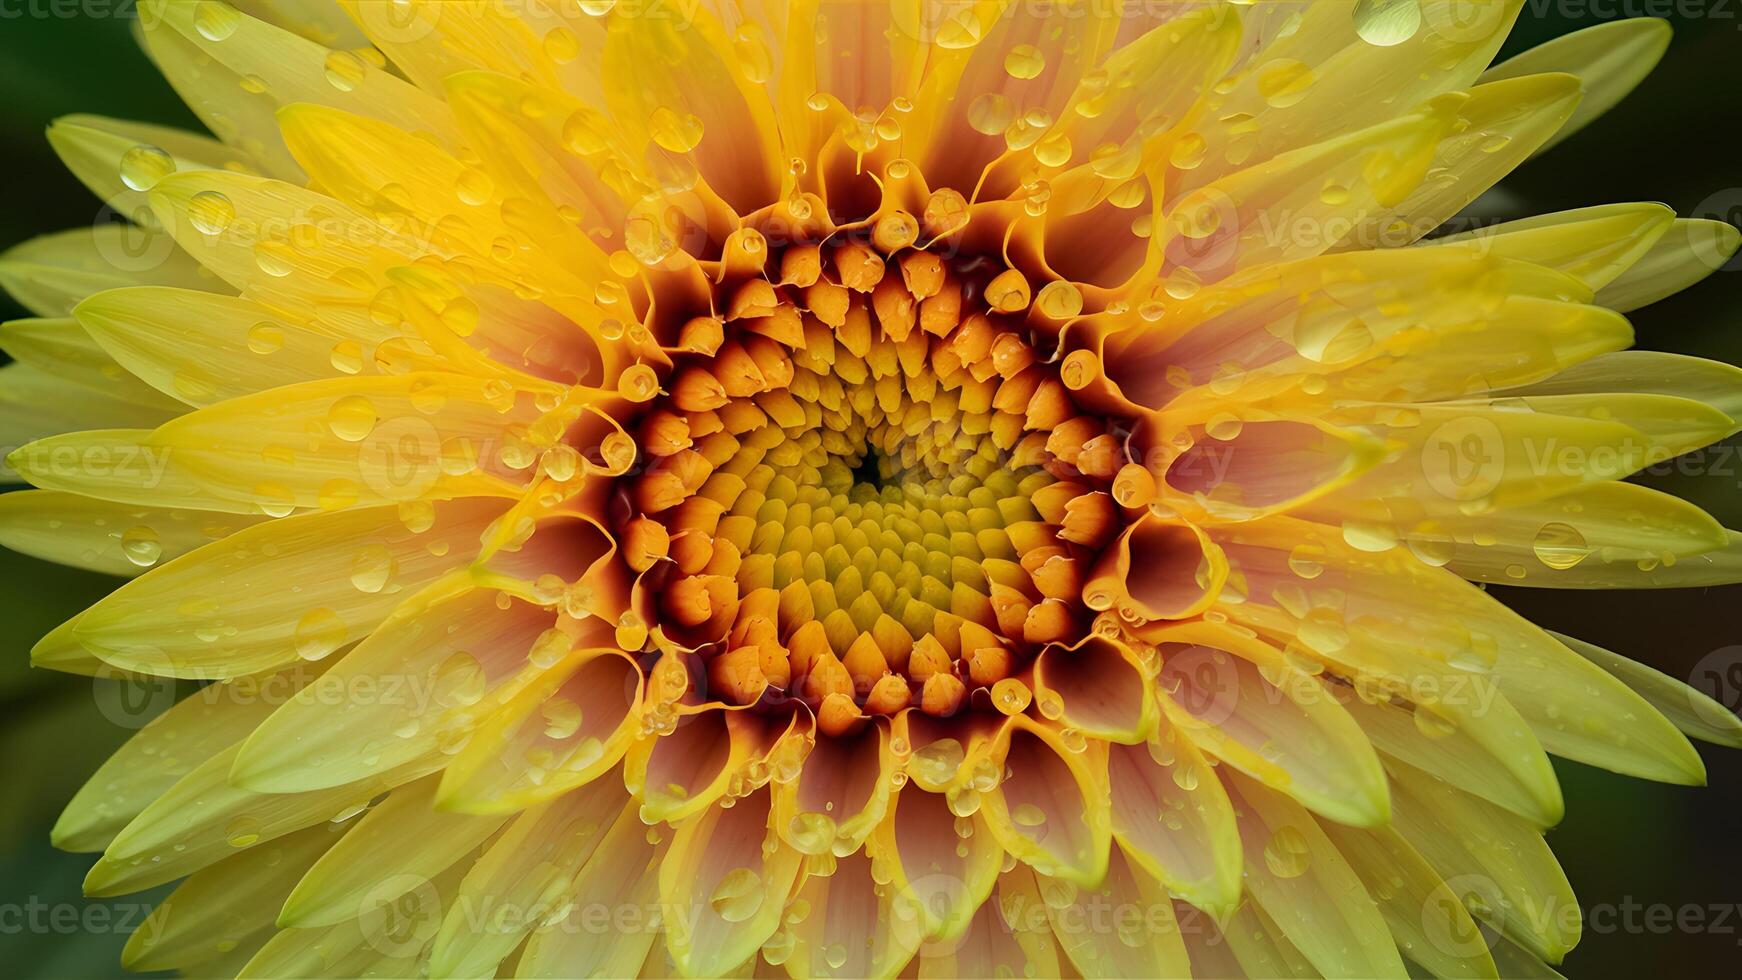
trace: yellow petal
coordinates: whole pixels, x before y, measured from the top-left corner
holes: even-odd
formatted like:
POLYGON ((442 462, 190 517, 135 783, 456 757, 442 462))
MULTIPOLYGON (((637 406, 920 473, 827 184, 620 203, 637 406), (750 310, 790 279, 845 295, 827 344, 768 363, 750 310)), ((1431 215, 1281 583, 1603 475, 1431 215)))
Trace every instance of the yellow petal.
POLYGON ((1549 752, 1633 775, 1679 783, 1698 783, 1704 767, 1684 737, 1643 699, 1475 586, 1415 558, 1392 541, 1382 550, 1359 550, 1350 541, 1373 545, 1359 526, 1338 536, 1331 528, 1273 518, 1228 531, 1225 546, 1238 574, 1247 575, 1252 602, 1227 607, 1231 617, 1259 629, 1284 631, 1298 641, 1303 655, 1346 664, 1353 657, 1376 660, 1388 646, 1404 658, 1399 665, 1374 664, 1374 675, 1362 683, 1373 693, 1427 703, 1462 727, 1477 725, 1487 732, 1494 750, 1517 766, 1534 767, 1532 747, 1507 738, 1490 717, 1503 701, 1491 697, 1496 689, 1527 723, 1549 752), (1422 676, 1421 660, 1433 665, 1422 676))
POLYGON ((292 980, 331 972, 347 976, 397 977, 419 972, 425 946, 433 935, 458 884, 462 868, 455 865, 433 879, 416 879, 409 891, 395 895, 392 902, 371 897, 363 902, 352 919, 331 927, 280 930, 238 970, 238 976, 292 980))
POLYGON ((917 974, 923 980, 942 980, 946 978, 1014 976, 1061 977, 1059 950, 1041 894, 1030 871, 1021 865, 1000 877, 996 899, 982 904, 967 933, 959 940, 921 949, 917 974))
POLYGON ((599 59, 607 106, 632 146, 639 144, 657 156, 661 151, 688 160, 710 188, 744 214, 777 198, 785 160, 779 151, 779 135, 769 100, 747 77, 722 26, 706 8, 697 8, 681 26, 668 18, 645 18, 616 13, 599 59), (654 63, 665 67, 656 74, 639 69, 654 63))
POLYGON ((1678 498, 1631 483, 1599 483, 1546 500, 1504 509, 1476 518, 1447 515, 1407 532, 1408 546, 1467 579, 1498 584, 1562 588, 1666 588, 1723 584, 1722 568, 1691 559, 1723 550, 1729 542, 1728 533, 1709 514, 1678 498))
POLYGON ((1138 656, 1122 643, 1092 636, 1071 648, 1054 645, 1043 650, 1034 663, 1034 694, 1043 711, 1053 710, 1065 724, 1096 738, 1118 743, 1138 744, 1149 738, 1159 722, 1159 709, 1138 656))
POLYGON ((1216 176, 1222 170, 1209 162, 1229 157, 1257 164, 1275 158, 1291 149, 1322 142, 1394 119, 1400 107, 1414 107, 1445 93, 1468 87, 1493 58, 1524 5, 1522 0, 1502 0, 1469 8, 1438 0, 1420 5, 1418 29, 1388 45, 1373 45, 1360 33, 1368 14, 1385 8, 1358 8, 1346 3, 1315 6, 1296 11, 1262 5, 1241 13, 1252 22, 1259 48, 1246 58, 1255 69, 1234 85, 1216 87, 1199 107, 1207 145, 1203 164, 1179 172, 1189 186, 1216 176), (1234 118, 1246 124, 1209 124, 1234 118), (1375 99, 1373 92, 1386 92, 1389 98, 1375 99))
POLYGON ((741 783, 753 761, 765 758, 787 727, 784 723, 709 704, 680 713, 675 730, 664 732, 645 726, 628 749, 624 764, 625 784, 642 800, 642 816, 650 822, 682 820, 711 807, 737 783, 741 783))
POLYGON ((1456 893, 1412 846, 1390 827, 1355 829, 1325 821, 1320 828, 1360 878, 1384 918, 1396 942, 1412 962, 1425 967, 1436 976, 1481 977, 1492 979, 1498 975, 1485 938, 1463 904, 1464 896, 1456 893))
POLYGON ((1219 912, 1235 907, 1240 895, 1241 853, 1233 811, 1222 783, 1193 744, 1168 725, 1148 746, 1111 746, 1109 752, 1112 828, 1115 839, 1131 863, 1195 906, 1219 912))
POLYGON ((118 504, 58 491, 26 490, 0 495, 0 545, 38 558, 113 575, 133 577, 204 545, 259 522, 264 518, 118 504))
POLYGON ((116 362, 152 387, 183 402, 201 406, 298 382, 337 377, 347 373, 336 366, 335 348, 348 338, 305 325, 248 299, 165 287, 139 287, 105 291, 83 301, 74 311, 78 321, 116 362))
POLYGON ((346 826, 323 823, 288 835, 263 846, 242 851, 186 878, 130 936, 121 958, 126 969, 142 971, 181 970, 207 965, 255 936, 262 941, 271 931, 278 908, 307 868, 341 838, 346 826))
POLYGON ((1342 248, 1393 247, 1420 239, 1451 219, 1565 127, 1580 102, 1580 80, 1569 73, 1548 73, 1493 80, 1468 90, 1469 99, 1458 107, 1462 130, 1440 142, 1431 166, 1434 173, 1444 175, 1424 182, 1396 206, 1370 216, 1338 244, 1342 248))
POLYGON ((1544 72, 1568 72, 1579 78, 1584 94, 1578 109, 1536 153, 1545 152, 1614 106, 1651 72, 1669 45, 1672 33, 1668 21, 1646 17, 1611 21, 1566 34, 1510 58, 1483 73, 1483 83, 1544 72))
POLYGON ((232 746, 208 757, 137 816, 114 838, 86 878, 85 887, 89 895, 113 895, 143 889, 184 876, 214 863, 244 847, 257 846, 300 829, 338 818, 355 816, 379 793, 426 774, 440 765, 433 761, 391 771, 371 780, 334 789, 292 794, 258 794, 232 786, 227 777, 240 746, 232 746))
POLYGON ((171 236, 118 223, 106 223, 37 237, 14 246, 0 254, 0 285, 26 308, 41 317, 66 317, 82 299, 102 290, 137 285, 159 284, 197 290, 230 291, 228 287, 176 246, 171 236))
POLYGON ((313 864, 289 895, 278 917, 279 927, 304 928, 335 925, 353 919, 368 902, 391 903, 420 882, 427 881, 461 861, 501 826, 506 817, 461 815, 437 811, 433 805, 438 776, 431 775, 393 790, 385 800, 373 806, 335 846, 313 864))
POLYGON ((517 815, 466 874, 430 951, 430 974, 436 977, 463 977, 489 975, 542 920, 554 915, 568 898, 575 876, 607 838, 612 826, 629 802, 620 780, 607 776, 517 815))
POLYGON ((8 457, 13 466, 39 486, 119 501, 282 516, 298 508, 334 508, 473 495, 504 495, 530 479, 533 450, 526 440, 502 435, 503 428, 531 409, 504 416, 498 390, 488 383, 456 375, 412 374, 316 381, 233 399, 186 414, 142 436, 81 432, 28 444, 8 457))
POLYGON ((614 650, 578 649, 524 684, 484 719, 446 770, 439 802, 443 807, 464 812, 504 812, 547 800, 601 778, 618 764, 639 729, 643 677, 629 656, 614 650))
POLYGON ((1282 934, 1320 971, 1328 976, 1407 976, 1386 924, 1360 880, 1312 816, 1288 798, 1237 773, 1223 774, 1235 803, 1246 860, 1246 885, 1282 934))
POLYGON ((1584 394, 1610 392, 1652 393, 1691 399, 1704 403, 1734 418, 1742 415, 1742 369, 1721 362, 1678 354, 1641 350, 1626 350, 1605 354, 1569 368, 1553 377, 1532 385, 1523 391, 1539 394, 1584 394))
POLYGON ((538 248, 514 249, 504 264, 519 281, 540 282, 543 290, 558 294, 589 295, 608 274, 604 253, 585 239, 579 229, 555 216, 555 202, 543 201, 543 216, 534 208, 503 207, 517 189, 501 185, 486 197, 481 188, 491 179, 420 136, 380 121, 322 106, 298 105, 284 108, 278 115, 285 140, 317 186, 337 198, 359 208, 398 217, 447 214, 439 228, 424 231, 455 252, 503 262, 491 245, 506 236, 536 238, 538 248), (463 188, 464 199, 456 196, 456 188, 463 188))
POLYGON ((891 800, 889 814, 866 845, 877 880, 887 879, 899 915, 916 917, 924 939, 952 941, 967 931, 979 907, 993 891, 1004 854, 982 819, 976 816, 957 817, 951 813, 944 795, 927 792, 910 782, 891 800))
POLYGON ((1647 665, 1566 635, 1550 633, 1569 649, 1607 671, 1650 703, 1683 733, 1710 743, 1732 747, 1742 747, 1742 720, 1732 711, 1698 690, 1647 665))
POLYGON ((1596 303, 1624 312, 1648 305, 1691 286, 1724 266, 1742 243, 1742 233, 1727 222, 1708 219, 1679 219, 1672 225, 1638 261, 1598 293, 1596 303))
POLYGON ((1242 973, 1249 976, 1308 977, 1320 975, 1314 966, 1278 927, 1272 916, 1256 901, 1246 901, 1221 924, 1222 928, 1212 936, 1228 948, 1237 964, 1230 975, 1242 973))
POLYGON ((361 643, 339 656, 318 686, 287 702, 246 741, 230 778, 235 784, 264 792, 295 792, 339 786, 462 744, 479 719, 513 689, 541 635, 556 619, 551 611, 518 600, 500 608, 493 590, 470 589, 463 572, 440 577, 426 588, 392 606, 392 614, 361 643))
POLYGON ((202 135, 173 128, 90 115, 77 114, 55 119, 46 136, 63 163, 100 199, 137 224, 149 226, 152 220, 145 192, 161 177, 180 170, 217 169, 253 170, 254 164, 249 154, 202 135))
POLYGON ((679 826, 659 870, 659 900, 667 911, 666 945, 680 970, 690 976, 715 976, 747 960, 779 928, 785 907, 782 899, 795 885, 804 855, 780 844, 770 824, 772 813, 768 791, 758 790, 727 808, 713 806, 679 826))
POLYGON ((140 812, 208 758, 238 744, 272 712, 281 699, 292 696, 320 675, 321 664, 296 666, 281 672, 208 685, 163 712, 122 745, 90 778, 64 810, 51 833, 55 846, 71 851, 99 851, 140 812))
POLYGON ((1394 829, 1432 865, 1472 913, 1550 962, 1558 962, 1578 941, 1581 919, 1575 897, 1554 856, 1536 830, 1521 819, 1394 760, 1387 760, 1396 801, 1394 829))
POLYGON ((1161 885, 1129 863, 1122 848, 1112 849, 1107 877, 1097 886, 1064 890, 1075 893, 1072 901, 1064 904, 1045 903, 1061 950, 1084 977, 1185 977, 1193 974, 1168 895, 1161 885))
POLYGON ((97 397, 128 402, 146 410, 142 415, 164 417, 180 414, 184 409, 183 402, 159 392, 130 374, 107 353, 80 324, 71 319, 30 319, 11 321, 0 326, 0 347, 14 359, 88 392, 82 397, 97 397))
POLYGON ((655 832, 640 821, 635 803, 631 800, 609 825, 609 829, 574 880, 571 893, 577 899, 561 919, 541 925, 528 940, 514 975, 531 978, 616 978, 636 975, 660 936, 659 911, 670 911, 673 906, 656 907, 661 900, 658 884, 666 846, 654 844, 655 832))
POLYGON ((431 130, 444 137, 451 134, 451 120, 441 102, 352 52, 339 52, 227 7, 220 11, 167 0, 149 0, 140 7, 144 44, 153 61, 194 112, 223 140, 252 148, 269 172, 295 181, 303 176, 281 142, 273 114, 278 106, 295 102, 316 102, 364 112, 410 128, 431 130))
POLYGON ((1000 846, 1037 871, 1082 885, 1094 885, 1105 875, 1111 842, 1110 801, 1104 746, 1098 741, 1021 715, 1012 717, 1001 732, 991 755, 995 765, 1008 773, 994 790, 984 793, 980 813, 1000 846))
POLYGON ((1383 823, 1388 812, 1383 773, 1370 743, 1339 700, 1321 681, 1287 662, 1277 649, 1233 629, 1202 622, 1167 627, 1149 632, 1145 638, 1161 645, 1162 669, 1156 682, 1172 725, 1202 750, 1328 818, 1360 826, 1383 823))
POLYGON ((890 730, 884 725, 867 725, 857 733, 817 739, 806 758, 798 779, 773 783, 776 828, 786 843, 810 855, 856 849, 883 822, 890 806, 892 775, 898 765, 891 746, 890 730))
POLYGON ((406 595, 470 558, 487 523, 501 511, 499 503, 468 501, 437 507, 435 522, 422 531, 410 531, 393 508, 369 509, 294 517, 253 526, 193 552, 122 586, 82 615, 72 634, 77 642, 120 668, 180 677, 233 677, 325 657, 368 634, 406 595), (285 582, 304 583, 300 593, 283 588, 285 582), (220 594, 246 597, 227 603, 216 601, 220 594))
POLYGON ((763 957, 770 962, 786 955, 780 964, 794 980, 821 978, 886 978, 898 975, 910 962, 923 941, 921 917, 910 907, 897 905, 893 890, 879 885, 873 874, 871 860, 862 850, 833 860, 832 873, 826 867, 808 875, 787 907, 786 925, 764 948, 763 957))
MULTIPOLYGON (((1605 287, 1649 254, 1675 221, 1674 212, 1659 203, 1624 203, 1599 206, 1533 216, 1446 236, 1420 246, 1420 250, 1477 248, 1480 252, 1521 260, 1564 271, 1595 290, 1605 287)), ((1604 302, 1609 308, 1625 311, 1626 307, 1604 302)))
POLYGON ((1460 723, 1470 712, 1454 713, 1435 705, 1395 705, 1388 699, 1351 698, 1346 705, 1376 749, 1525 818, 1541 829, 1557 825, 1564 814, 1564 801, 1551 764, 1516 711, 1491 688, 1483 689, 1483 679, 1471 678, 1464 689, 1474 694, 1472 711, 1508 716, 1516 735, 1498 751, 1490 745, 1495 741, 1489 731, 1460 723), (1485 710, 1480 703, 1484 695, 1494 698, 1485 710), (1527 747, 1530 752, 1527 762, 1517 761, 1527 747))

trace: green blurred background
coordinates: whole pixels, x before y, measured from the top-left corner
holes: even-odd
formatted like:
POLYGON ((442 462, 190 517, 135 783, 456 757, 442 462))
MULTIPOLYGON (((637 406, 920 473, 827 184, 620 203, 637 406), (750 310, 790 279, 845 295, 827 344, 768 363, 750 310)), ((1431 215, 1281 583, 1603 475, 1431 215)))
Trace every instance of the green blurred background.
MULTIPOLYGON (((105 683, 29 670, 26 657, 32 641, 112 588, 110 580, 0 553, 0 891, 0 969, 26 976, 116 976, 118 950, 155 893, 107 903, 85 902, 77 888, 91 858, 51 850, 47 834, 56 813, 90 771, 146 717, 136 690, 125 697, 105 683)), ((1734 975, 1742 956, 1742 838, 1734 830, 1742 793, 1742 753, 1703 748, 1711 785, 1697 790, 1643 783, 1557 760, 1567 800, 1568 819, 1549 836, 1586 910, 1606 906, 1607 929, 1592 924, 1563 969, 1574 977, 1635 977, 1671 968, 1678 975, 1734 975), (1706 928, 1657 928, 1642 910, 1624 926, 1628 906, 1698 909, 1706 928)), ((1680 214, 1742 221, 1742 172, 1734 132, 1742 112, 1742 0, 1530 0, 1503 56, 1566 32, 1616 17, 1649 14, 1671 18, 1677 35, 1664 64, 1627 101, 1556 150, 1524 167, 1477 205, 1482 214, 1505 217, 1626 200, 1663 200, 1680 214)), ((130 41, 128 20, 114 17, 7 17, 33 0, 0 0, 0 249, 43 231, 91 224, 98 205, 56 161, 42 135, 47 122, 64 113, 87 112, 199 127, 130 41)), ((1742 697, 1742 587, 1653 593, 1554 593, 1509 588, 1494 591, 1536 621, 1639 658, 1736 706, 1742 697)), ((1694 289, 1632 315, 1642 347, 1691 353, 1742 364, 1742 275, 1726 270, 1694 289)), ((1742 442, 1643 479, 1703 505, 1730 526, 1742 528, 1742 442)), ((37 10, 79 9, 82 4, 35 0, 37 10)), ((0 297, 0 317, 22 313, 0 297)))

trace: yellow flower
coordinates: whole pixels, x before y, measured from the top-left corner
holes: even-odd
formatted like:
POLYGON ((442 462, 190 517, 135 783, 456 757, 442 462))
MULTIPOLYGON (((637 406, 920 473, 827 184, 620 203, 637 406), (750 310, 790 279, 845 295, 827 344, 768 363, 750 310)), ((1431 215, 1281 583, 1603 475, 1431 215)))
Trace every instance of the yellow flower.
POLYGON ((133 738, 73 800, 55 831, 61 847, 102 853, 85 884, 103 896, 185 879, 127 946, 130 967, 248 975, 877 975, 964 976, 1405 975, 1404 960, 1443 977, 1545 969, 1577 941, 1578 908, 1541 834, 1563 811, 1548 752, 1645 778, 1700 783, 1703 765, 1683 735, 1742 745, 1735 717, 1652 669, 1524 622, 1472 582, 1572 588, 1699 586, 1742 580, 1742 543, 1699 509, 1621 478, 1737 431, 1742 371, 1689 357, 1633 351, 1624 312, 1693 283, 1736 250, 1736 232, 1645 204, 1596 207, 1421 241, 1497 180, 1622 97, 1665 50, 1660 21, 1613 22, 1489 68, 1522 0, 1189 3, 743 0, 667 5, 608 0, 251 2, 142 3, 143 44, 218 139, 90 116, 61 120, 49 137, 74 173, 131 222, 39 238, 0 256, 0 282, 40 317, 5 326, 8 465, 38 488, 0 496, 0 542, 60 562, 135 577, 36 647, 42 667, 210 681, 133 738))

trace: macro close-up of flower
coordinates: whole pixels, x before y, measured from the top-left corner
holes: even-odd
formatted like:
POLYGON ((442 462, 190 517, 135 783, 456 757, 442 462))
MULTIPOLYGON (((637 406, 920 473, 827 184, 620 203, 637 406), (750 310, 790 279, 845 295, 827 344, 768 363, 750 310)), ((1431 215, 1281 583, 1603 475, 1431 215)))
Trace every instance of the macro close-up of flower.
POLYGON ((132 33, 209 134, 82 113, 56 119, 46 140, 112 220, 4 245, 0 284, 30 315, 0 326, 5 464, 0 545, 115 578, 98 601, 33 642, 34 667, 181 692, 63 802, 53 845, 90 856, 87 896, 161 890, 119 957, 127 969, 219 977, 1549 977, 1581 938, 1581 907, 1543 835, 1567 810, 1552 756, 1646 781, 1705 783, 1697 741, 1742 747, 1742 722, 1722 703, 1604 642, 1538 627, 1487 589, 1684 589, 1742 583, 1742 538, 1697 505, 1627 478, 1742 430, 1742 369, 1635 346, 1628 316, 1725 266, 1742 234, 1655 203, 1605 203, 1478 226, 1454 220, 1501 179, 1617 105, 1663 57, 1672 33, 1661 19, 1616 19, 1498 59, 1524 0, 447 0, 140 0, 132 33))

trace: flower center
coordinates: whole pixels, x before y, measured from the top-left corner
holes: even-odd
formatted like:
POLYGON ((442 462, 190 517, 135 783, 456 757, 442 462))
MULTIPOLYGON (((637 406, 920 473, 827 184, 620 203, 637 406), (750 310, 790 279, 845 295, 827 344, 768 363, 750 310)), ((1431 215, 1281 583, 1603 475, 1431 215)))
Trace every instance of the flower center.
POLYGON ((664 639, 706 660, 710 697, 741 704, 798 697, 817 710, 825 731, 913 706, 940 717, 973 707, 1021 711, 1032 698, 1020 676, 1042 646, 1083 636, 1095 613, 1084 604, 1083 589, 1098 554, 1124 525, 1111 488, 1127 459, 1124 426, 1079 410, 1061 374, 1027 329, 1028 283, 996 263, 955 260, 907 247, 886 251, 851 240, 841 244, 794 246, 766 261, 767 274, 721 280, 712 302, 727 315, 697 318, 683 329, 690 340, 639 424, 646 467, 624 479, 629 514, 618 537, 664 639))

